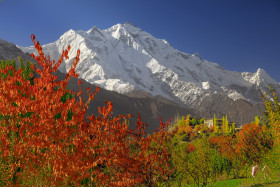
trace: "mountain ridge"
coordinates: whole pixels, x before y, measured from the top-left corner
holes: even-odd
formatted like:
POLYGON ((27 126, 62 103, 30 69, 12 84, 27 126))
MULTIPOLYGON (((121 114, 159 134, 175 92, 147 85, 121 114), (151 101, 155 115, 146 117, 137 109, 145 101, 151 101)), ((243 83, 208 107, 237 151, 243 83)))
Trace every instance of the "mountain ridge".
MULTIPOLYGON (((63 49, 70 45, 72 48, 69 54, 70 59, 61 65, 60 70, 65 73, 71 68, 72 61, 76 54, 77 49, 81 50, 80 61, 77 66, 77 71, 82 79, 106 89, 130 96, 131 97, 142 98, 159 95, 176 103, 181 107, 201 111, 197 115, 209 118, 216 114, 217 116, 228 115, 229 119, 240 124, 247 123, 253 121, 255 115, 260 115, 264 109, 261 96, 259 90, 265 92, 269 92, 269 85, 274 86, 279 91, 280 85, 265 72, 265 70, 259 69, 255 73, 243 72, 229 71, 217 64, 203 59, 198 53, 192 54, 188 54, 180 51, 171 46, 165 39, 158 39, 138 27, 125 23, 127 24, 117 24, 107 29, 101 30, 95 26, 86 31, 75 31, 71 29, 63 34, 57 41, 49 44, 43 45, 43 51, 54 59, 58 58, 63 49)), ((35 48, 17 46, 25 52, 33 53, 35 48)))
MULTIPOLYGON (((204 60, 196 53, 191 55, 180 51, 174 48, 164 39, 158 39, 138 27, 133 26, 133 24, 126 23, 124 24, 117 24, 107 29, 101 30, 96 27, 94 27, 86 31, 75 31, 71 29, 63 34, 57 41, 43 46, 43 49, 55 60, 65 47, 70 44, 73 50, 69 55, 70 59, 63 64, 60 70, 65 73, 70 69, 72 59, 75 55, 75 51, 79 48, 81 51, 81 60, 76 69, 80 73, 81 77, 91 83, 96 84, 108 90, 113 90, 123 94, 128 94, 134 90, 142 90, 153 95, 160 95, 180 104, 187 106, 194 106, 206 95, 218 93, 222 93, 234 100, 243 99, 255 104, 261 102, 260 97, 252 97, 248 94, 253 88, 256 92, 259 89, 267 91, 268 84, 280 89, 279 84, 267 74, 264 70, 260 69, 255 73, 229 71, 215 63, 204 60)), ((33 47, 17 47, 28 53, 35 52, 33 47)))

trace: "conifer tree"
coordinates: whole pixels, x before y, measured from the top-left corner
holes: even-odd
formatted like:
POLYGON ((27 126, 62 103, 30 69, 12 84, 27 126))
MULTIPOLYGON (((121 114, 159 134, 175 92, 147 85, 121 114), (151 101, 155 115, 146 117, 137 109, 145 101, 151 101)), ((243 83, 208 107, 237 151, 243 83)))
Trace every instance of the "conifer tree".
POLYGON ((235 132, 235 123, 232 123, 232 129, 234 135, 235 132))
POLYGON ((227 115, 226 115, 224 123, 225 123, 225 129, 224 130, 225 134, 226 134, 230 132, 229 129, 229 123, 227 117, 227 115))
POLYGON ((259 116, 255 116, 255 124, 258 125, 260 124, 260 121, 259 116))
POLYGON ((216 120, 217 122, 216 116, 214 113, 213 123, 214 129, 214 133, 219 133, 219 126, 218 128, 217 123, 216 120))

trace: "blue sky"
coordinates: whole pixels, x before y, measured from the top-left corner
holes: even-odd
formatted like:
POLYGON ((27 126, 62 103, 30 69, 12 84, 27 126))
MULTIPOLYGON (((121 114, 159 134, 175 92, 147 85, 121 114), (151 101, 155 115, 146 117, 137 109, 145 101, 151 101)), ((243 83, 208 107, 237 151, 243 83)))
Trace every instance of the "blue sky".
POLYGON ((0 0, 0 38, 22 46, 28 46, 32 45, 30 37, 33 32, 41 44, 53 42, 59 38, 63 33, 70 29, 79 30, 87 30, 95 26, 101 29, 106 29, 118 23, 132 22, 142 29, 150 33, 157 38, 165 39, 175 48, 190 54, 198 52, 202 58, 219 64, 228 70, 244 72, 256 72, 259 67, 264 69, 275 79, 280 83, 280 0, 163 0, 0 0))

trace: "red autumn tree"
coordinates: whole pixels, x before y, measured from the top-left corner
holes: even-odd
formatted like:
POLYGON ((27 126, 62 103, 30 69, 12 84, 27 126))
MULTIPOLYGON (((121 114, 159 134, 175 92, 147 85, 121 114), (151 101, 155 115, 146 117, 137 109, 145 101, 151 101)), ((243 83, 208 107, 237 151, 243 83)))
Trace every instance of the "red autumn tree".
POLYGON ((171 156, 168 151, 168 148, 164 145, 171 139, 171 134, 169 134, 168 129, 169 122, 165 123, 164 124, 160 118, 160 128, 151 135, 147 135, 145 130, 146 124, 143 123, 139 114, 138 115, 138 120, 136 124, 136 129, 132 131, 132 135, 131 138, 130 143, 134 145, 135 149, 132 156, 135 160, 135 168, 138 168, 134 171, 136 176, 142 176, 142 181, 146 186, 150 186, 159 182, 163 182, 168 180, 169 176, 173 173, 173 169, 171 168, 170 163, 171 156))
MULTIPOLYGON (((168 164, 169 155, 163 145, 167 137, 166 125, 161 122, 161 130, 150 136, 146 136, 145 129, 142 120, 138 119, 138 128, 133 132, 122 122, 131 115, 112 116, 113 106, 111 102, 107 101, 105 106, 99 109, 99 115, 86 117, 86 112, 89 102, 94 99, 94 95, 99 91, 98 86, 92 94, 88 88, 88 101, 84 103, 81 97, 81 87, 78 93, 66 90, 70 77, 79 77, 75 70, 80 53, 79 49, 72 65, 64 80, 59 81, 54 74, 62 62, 64 58, 68 59, 69 46, 63 52, 58 62, 51 61, 49 57, 44 55, 41 46, 33 34, 32 39, 39 56, 32 55, 41 68, 31 66, 38 76, 34 77, 30 74, 32 81, 24 79, 22 75, 22 69, 16 70, 14 66, 7 66, 0 70, 0 74, 6 74, 0 77, 0 136, 0 156, 6 161, 8 175, 7 184, 19 184, 23 179, 27 180, 39 174, 42 168, 46 168, 49 175, 45 175, 43 180, 49 181, 49 185, 58 185, 63 183, 76 185, 87 184, 93 184, 121 186, 128 186, 140 183, 153 183, 160 178, 164 181, 171 171, 168 164), (132 149, 128 140, 137 144, 136 151, 132 149)), ((79 81, 79 85, 83 82, 79 81)))
MULTIPOLYGON (((65 89, 70 76, 78 77, 75 72, 75 68, 78 61, 80 52, 78 51, 72 67, 66 76, 65 80, 57 81, 57 77, 53 75, 63 60, 63 58, 68 58, 68 53, 70 46, 64 51, 56 64, 55 61, 50 61, 49 57, 45 56, 39 43, 35 39, 33 34, 32 39, 39 55, 33 57, 41 67, 41 69, 32 66, 39 78, 34 78, 32 82, 24 79, 22 75, 22 69, 17 70, 12 66, 8 66, 0 71, 1 74, 8 74, 5 78, 2 77, 0 81, 1 86, 0 91, 0 95, 1 101, 0 105, 1 123, 0 129, 1 137, 1 148, 2 156, 9 165, 10 181, 17 184, 23 172, 28 170, 30 176, 38 174, 38 170, 47 163, 49 169, 54 175, 47 180, 59 182, 66 176, 70 176, 77 179, 75 164, 81 164, 78 162, 72 162, 84 153, 79 151, 79 144, 80 140, 77 135, 80 129, 86 125, 85 118, 86 107, 80 97, 80 102, 76 102, 74 98, 62 102, 62 98, 68 94, 75 94, 65 89)), ((91 93, 89 99, 90 100, 95 93, 91 93)), ((88 162, 85 166, 92 163, 88 162)), ((30 77, 34 77, 31 73, 30 77)))
POLYGON ((241 168, 246 164, 246 160, 244 160, 243 156, 242 156, 240 148, 238 145, 238 140, 235 136, 229 136, 222 135, 218 136, 209 138, 209 140, 210 146, 218 150, 222 156, 226 157, 231 163, 232 170, 233 172, 234 178, 238 177, 239 175, 240 168, 241 168))
POLYGON ((273 145, 273 140, 271 135, 267 129, 266 131, 264 127, 263 129, 257 124, 246 124, 238 135, 239 143, 238 145, 243 155, 243 156, 247 158, 249 162, 253 162, 256 163, 260 162, 260 160, 268 151, 272 149, 273 145))
POLYGON ((211 145, 215 148, 219 150, 222 156, 224 156, 229 159, 233 161, 236 158, 240 156, 240 151, 238 147, 236 146, 237 144, 237 139, 231 136, 227 136, 221 135, 220 136, 210 137, 208 141, 209 141, 210 145, 211 145))

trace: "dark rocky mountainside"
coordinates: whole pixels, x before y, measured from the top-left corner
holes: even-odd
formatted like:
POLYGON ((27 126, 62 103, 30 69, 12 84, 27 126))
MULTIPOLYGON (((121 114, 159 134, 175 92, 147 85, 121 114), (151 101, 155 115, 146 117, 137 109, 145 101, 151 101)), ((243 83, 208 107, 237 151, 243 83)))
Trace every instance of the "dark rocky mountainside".
MULTIPOLYGON (((134 129, 137 119, 138 111, 143 121, 148 123, 148 132, 152 132, 158 128, 160 123, 159 121, 159 117, 162 117, 163 121, 164 122, 178 115, 180 116, 190 114, 193 116, 198 116, 198 111, 191 109, 184 108, 173 102, 160 96, 151 97, 140 97, 142 98, 131 97, 112 91, 110 91, 100 88, 100 92, 96 94, 94 101, 90 103, 89 107, 88 114, 98 114, 97 106, 104 106, 106 100, 110 100, 113 104, 114 115, 125 114, 132 114, 132 118, 130 120, 130 127, 134 129)), ((96 86, 87 82, 83 80, 82 90, 83 94, 82 99, 87 100, 86 90, 89 86, 94 91, 96 86)), ((78 91, 78 80, 73 78, 69 83, 68 88, 71 90, 78 91)), ((64 78, 64 74, 60 73, 60 78, 64 78)))
POLYGON ((4 40, 3 41, 0 37, 0 60, 9 60, 13 59, 17 60, 18 55, 19 56, 26 60, 33 60, 29 53, 24 53, 18 48, 13 44, 4 40))
POLYGON ((227 97, 226 95, 222 94, 215 94, 203 99, 203 100, 200 104, 197 109, 200 111, 200 115, 207 118, 211 118, 214 114, 219 118, 223 118, 221 117, 227 115, 229 120, 238 124, 236 125, 239 126, 254 121, 257 115, 261 116, 265 108, 263 103, 253 104, 252 104, 245 100, 241 99, 239 99, 235 101, 227 97))

